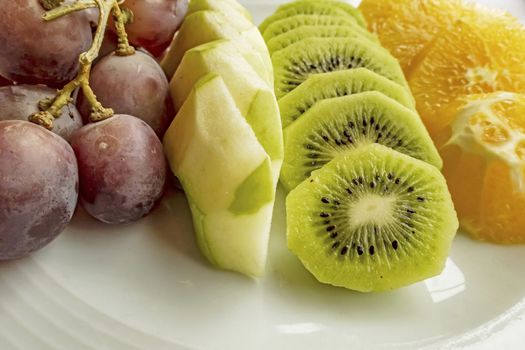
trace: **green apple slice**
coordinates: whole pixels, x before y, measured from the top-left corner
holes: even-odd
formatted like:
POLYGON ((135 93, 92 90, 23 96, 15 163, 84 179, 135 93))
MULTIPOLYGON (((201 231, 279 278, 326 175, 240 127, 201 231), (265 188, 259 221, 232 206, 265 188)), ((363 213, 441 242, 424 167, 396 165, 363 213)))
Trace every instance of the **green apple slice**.
POLYGON ((269 86, 273 87, 273 67, 269 53, 265 43, 258 29, 250 22, 243 17, 234 12, 229 12, 211 11, 199 11, 187 16, 177 34, 174 38, 170 48, 160 64, 168 77, 172 77, 179 65, 185 53, 189 50, 202 44, 221 39, 230 39, 236 43, 237 47, 237 51, 241 52, 247 61, 252 65, 254 69, 269 86))
POLYGON ((252 129, 237 107, 223 79, 217 74, 210 73, 197 82, 164 137, 164 148, 172 171, 179 179, 186 193, 191 209, 197 240, 203 254, 214 264, 222 268, 236 271, 252 276, 259 276, 263 274, 266 262, 268 241, 275 195, 275 182, 269 157, 258 141, 252 129))
POLYGON ((221 76, 241 113, 252 127, 260 143, 271 158, 276 182, 278 178, 283 158, 283 140, 279 108, 273 91, 260 78, 247 61, 235 49, 234 42, 226 40, 219 40, 207 44, 201 45, 188 51, 185 55, 178 69, 170 82, 170 89, 176 111, 180 108, 189 95, 196 82, 209 73, 216 73, 221 76))
POLYGON ((253 22, 253 19, 251 13, 239 3, 235 0, 191 0, 188 9, 187 16, 195 12, 204 10, 225 11, 229 11, 234 10, 243 16, 251 22, 253 22))

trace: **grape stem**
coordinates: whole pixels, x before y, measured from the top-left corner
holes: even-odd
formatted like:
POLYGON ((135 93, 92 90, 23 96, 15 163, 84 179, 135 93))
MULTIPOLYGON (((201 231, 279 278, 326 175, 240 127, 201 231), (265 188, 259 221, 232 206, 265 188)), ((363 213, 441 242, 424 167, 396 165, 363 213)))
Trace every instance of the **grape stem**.
POLYGON ((134 48, 129 43, 125 29, 125 25, 132 17, 129 12, 123 12, 120 8, 118 0, 78 0, 76 2, 56 7, 44 13, 43 18, 46 21, 50 21, 80 10, 96 7, 99 9, 98 25, 90 49, 79 56, 80 69, 75 78, 58 91, 54 99, 46 99, 39 102, 39 108, 41 111, 30 116, 29 120, 50 130, 53 128, 53 120, 61 116, 62 108, 67 104, 72 102, 72 95, 76 89, 80 87, 84 95, 92 107, 92 112, 89 119, 93 122, 101 121, 113 116, 114 112, 111 108, 104 108, 95 95, 89 84, 89 79, 92 65, 94 61, 98 56, 104 37, 110 14, 113 14, 115 26, 118 36, 118 47, 116 51, 116 55, 125 56, 135 54, 134 48))
POLYGON ((116 52, 117 55, 122 56, 126 56, 133 55, 135 52, 134 47, 130 45, 128 39, 127 34, 125 30, 125 24, 133 20, 133 14, 130 10, 123 12, 116 1, 113 6, 113 12, 115 27, 117 32, 118 38, 118 46, 116 52))
POLYGON ((44 5, 48 0, 41 0, 41 3, 43 3, 44 8, 50 10, 44 13, 43 18, 46 21, 50 21, 71 13, 89 8, 93 8, 98 7, 96 0, 78 0, 75 2, 64 5, 54 6, 50 8, 51 5, 44 5))

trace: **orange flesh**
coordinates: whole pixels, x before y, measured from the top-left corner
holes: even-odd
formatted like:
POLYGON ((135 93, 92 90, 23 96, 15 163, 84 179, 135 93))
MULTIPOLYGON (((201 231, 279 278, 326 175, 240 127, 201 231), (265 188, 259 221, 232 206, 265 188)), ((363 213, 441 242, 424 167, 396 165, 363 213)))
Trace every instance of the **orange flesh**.
POLYGON ((372 31, 376 32, 381 41, 400 61, 417 103, 417 108, 443 158, 445 173, 463 228, 475 238, 500 243, 525 243, 525 94, 525 54, 525 29, 517 19, 506 13, 455 0, 363 0, 360 7, 372 31))
POLYGON ((469 101, 474 101, 472 105, 467 104, 460 111, 449 132, 451 136, 448 143, 441 146, 440 152, 444 162, 444 172, 463 228, 477 239, 501 243, 525 243, 525 95, 495 93, 486 95, 471 96, 469 101), (467 118, 468 125, 463 129, 454 127, 463 118, 467 118))

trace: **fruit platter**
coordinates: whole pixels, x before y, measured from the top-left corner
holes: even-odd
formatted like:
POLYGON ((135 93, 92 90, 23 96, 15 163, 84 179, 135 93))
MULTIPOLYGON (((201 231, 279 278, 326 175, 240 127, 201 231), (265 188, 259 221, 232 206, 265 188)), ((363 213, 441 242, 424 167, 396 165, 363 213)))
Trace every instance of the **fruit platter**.
POLYGON ((0 350, 337 349, 522 349, 525 342, 525 6, 521 0, 490 1, 438 0, 12 0, 4 2, 0 27, 0 350))

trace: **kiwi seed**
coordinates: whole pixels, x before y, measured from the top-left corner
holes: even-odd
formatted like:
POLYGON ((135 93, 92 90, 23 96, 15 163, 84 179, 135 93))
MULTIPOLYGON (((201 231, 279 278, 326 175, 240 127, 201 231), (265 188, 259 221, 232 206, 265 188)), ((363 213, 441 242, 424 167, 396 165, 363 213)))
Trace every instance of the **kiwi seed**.
POLYGON ((287 199, 287 228, 288 246, 319 281, 360 291, 377 291, 394 289, 437 274, 442 270, 450 245, 459 225, 444 178, 435 167, 381 145, 373 144, 342 154, 312 174, 313 182, 304 182, 291 192, 287 199))
MULTIPOLYGON (((299 119, 286 128, 284 132, 285 146, 285 155, 281 175, 281 181, 285 188, 290 190, 309 177, 312 171, 320 168, 340 154, 373 143, 378 143, 427 162, 439 168, 443 164, 431 139, 417 114, 377 91, 368 91, 353 95, 327 99, 318 102, 299 119)), ((373 188, 380 186, 378 181, 367 184, 373 188)), ((400 179, 394 178, 392 182, 395 186, 400 184, 400 179)), ((380 187, 386 191, 391 187, 380 187)), ((360 177, 353 181, 363 181, 360 177)))
POLYGON ((296 88, 313 74, 323 73, 361 68, 366 68, 400 85, 408 90, 408 85, 397 60, 384 49, 367 40, 356 38, 307 38, 273 54, 272 61, 274 65, 275 89, 278 100, 296 88))

